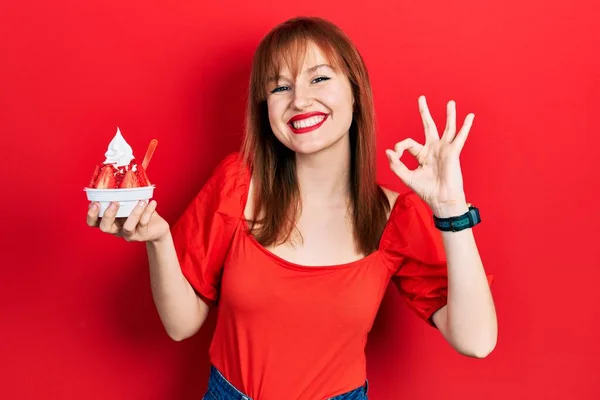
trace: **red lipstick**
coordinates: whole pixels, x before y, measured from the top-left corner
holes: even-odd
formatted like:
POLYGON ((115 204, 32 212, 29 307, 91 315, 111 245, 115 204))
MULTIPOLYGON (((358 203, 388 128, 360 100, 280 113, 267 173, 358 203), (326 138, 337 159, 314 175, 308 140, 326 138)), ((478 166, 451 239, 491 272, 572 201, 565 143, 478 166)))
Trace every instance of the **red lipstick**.
POLYGON ((299 134, 307 133, 317 129, 327 120, 328 114, 321 112, 310 112, 307 113, 296 115, 289 120, 288 125, 294 134, 299 134), (294 128, 292 122, 305 119, 315 116, 324 116, 323 120, 317 124, 312 126, 298 129, 294 128))

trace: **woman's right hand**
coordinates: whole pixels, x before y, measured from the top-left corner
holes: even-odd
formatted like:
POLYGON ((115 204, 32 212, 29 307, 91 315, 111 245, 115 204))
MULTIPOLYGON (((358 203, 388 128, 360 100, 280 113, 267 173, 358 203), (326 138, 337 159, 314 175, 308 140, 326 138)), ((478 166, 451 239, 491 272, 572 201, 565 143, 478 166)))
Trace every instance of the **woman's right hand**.
POLYGON ((104 213, 103 217, 98 217, 100 207, 98 203, 91 203, 87 215, 86 222, 89 227, 98 227, 101 231, 115 236, 124 238, 127 241, 152 242, 157 241, 168 236, 170 230, 169 225, 156 211, 157 202, 153 200, 148 203, 140 200, 128 218, 115 218, 119 207, 118 202, 112 202, 104 213))

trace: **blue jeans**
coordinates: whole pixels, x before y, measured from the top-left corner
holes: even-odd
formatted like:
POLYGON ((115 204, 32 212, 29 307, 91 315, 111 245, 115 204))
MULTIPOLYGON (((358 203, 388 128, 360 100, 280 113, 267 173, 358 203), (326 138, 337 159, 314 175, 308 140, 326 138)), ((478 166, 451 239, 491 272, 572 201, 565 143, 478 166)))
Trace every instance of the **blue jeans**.
MULTIPOLYGON (((254 400, 245 395, 237 389, 212 365, 208 385, 207 391, 202 400, 254 400)), ((364 385, 349 392, 327 399, 330 400, 368 400, 367 394, 368 390, 368 381, 364 385)), ((294 400, 292 399, 285 399, 288 400, 294 400)))

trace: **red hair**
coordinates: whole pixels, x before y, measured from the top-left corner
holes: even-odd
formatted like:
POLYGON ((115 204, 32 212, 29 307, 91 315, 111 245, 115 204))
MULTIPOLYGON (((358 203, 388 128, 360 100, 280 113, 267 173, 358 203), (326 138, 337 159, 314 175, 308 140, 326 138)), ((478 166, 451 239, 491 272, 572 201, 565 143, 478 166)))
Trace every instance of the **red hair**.
POLYGON ((350 129, 350 202, 356 251, 366 255, 376 250, 386 222, 390 205, 386 195, 376 182, 376 148, 375 119, 370 80, 362 57, 350 39, 333 23, 318 17, 299 17, 288 20, 277 26, 265 36, 258 46, 253 59, 246 116, 245 133, 242 150, 245 160, 251 168, 254 185, 254 204, 252 230, 258 241, 265 246, 277 245, 288 241, 295 226, 301 205, 296 173, 295 153, 280 143, 273 133, 270 126, 266 100, 269 80, 279 76, 282 61, 286 63, 295 79, 301 67, 309 43, 317 45, 335 69, 344 73, 350 81, 355 102, 353 117, 350 129))

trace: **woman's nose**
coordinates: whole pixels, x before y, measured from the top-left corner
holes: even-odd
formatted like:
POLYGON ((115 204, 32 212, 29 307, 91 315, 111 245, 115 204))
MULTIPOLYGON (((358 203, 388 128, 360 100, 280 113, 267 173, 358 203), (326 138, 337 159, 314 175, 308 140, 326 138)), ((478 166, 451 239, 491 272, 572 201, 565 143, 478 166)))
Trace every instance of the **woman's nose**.
POLYGON ((299 110, 304 109, 312 105, 313 101, 313 96, 308 88, 302 88, 297 86, 293 92, 292 107, 299 110))

